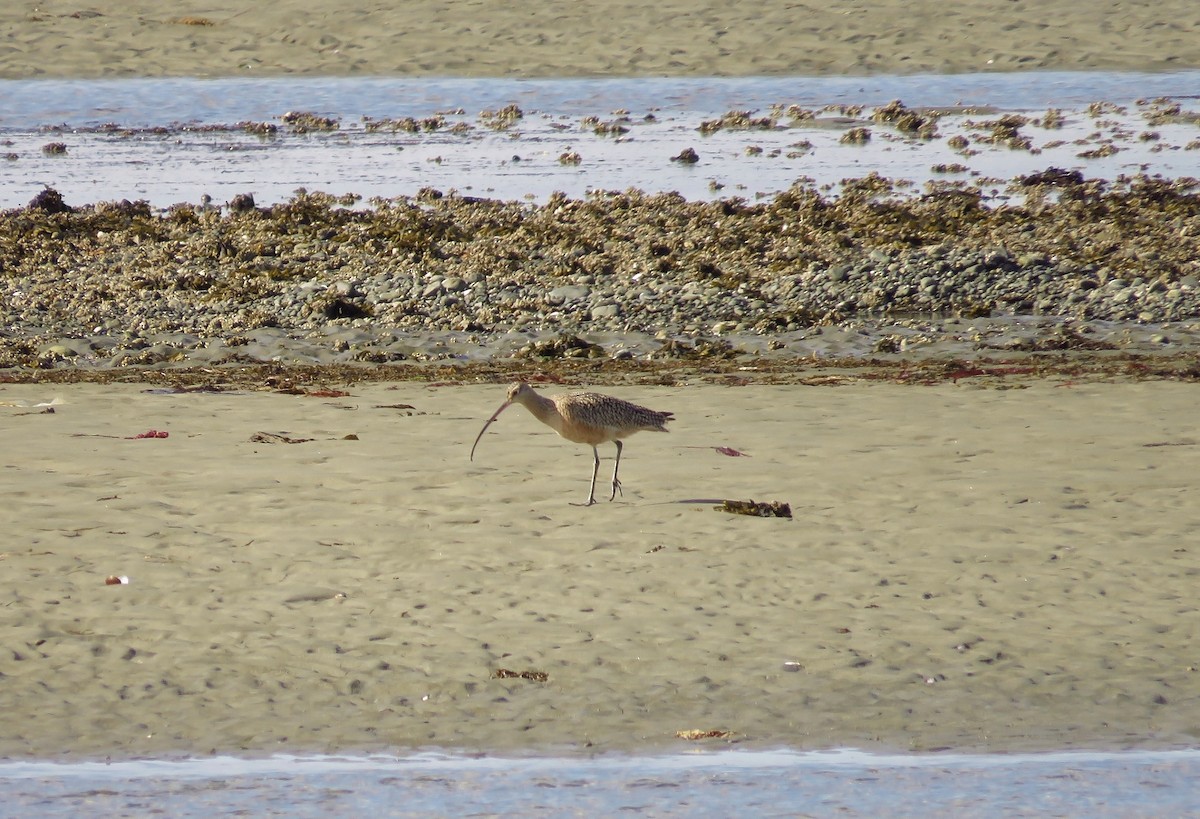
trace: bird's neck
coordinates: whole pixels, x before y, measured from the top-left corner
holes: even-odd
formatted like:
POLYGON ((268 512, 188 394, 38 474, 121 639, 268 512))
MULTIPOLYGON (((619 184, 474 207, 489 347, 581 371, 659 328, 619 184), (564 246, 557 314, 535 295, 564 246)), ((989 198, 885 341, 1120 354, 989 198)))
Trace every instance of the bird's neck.
POLYGON ((553 401, 548 398, 533 392, 528 396, 523 396, 520 402, 540 421, 548 425, 556 431, 561 432, 562 419, 553 401))

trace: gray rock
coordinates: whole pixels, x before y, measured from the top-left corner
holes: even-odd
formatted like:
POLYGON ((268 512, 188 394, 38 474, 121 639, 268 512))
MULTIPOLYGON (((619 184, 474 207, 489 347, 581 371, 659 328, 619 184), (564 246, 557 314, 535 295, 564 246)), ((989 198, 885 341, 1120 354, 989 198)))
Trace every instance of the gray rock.
POLYGON ((619 316, 621 312, 619 305, 611 303, 602 304, 592 308, 590 312, 591 318, 613 318, 619 316))
POLYGON ((553 305, 560 305, 576 301, 586 300, 590 294, 590 288, 582 285, 564 285, 553 289, 547 295, 546 301, 553 305))

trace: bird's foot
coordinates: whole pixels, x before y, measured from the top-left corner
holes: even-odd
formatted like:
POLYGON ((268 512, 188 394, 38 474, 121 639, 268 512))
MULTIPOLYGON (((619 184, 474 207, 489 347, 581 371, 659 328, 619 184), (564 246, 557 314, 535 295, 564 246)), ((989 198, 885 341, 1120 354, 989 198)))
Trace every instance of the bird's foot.
POLYGON ((617 494, 619 493, 623 496, 623 491, 621 483, 619 480, 614 479, 612 483, 612 493, 610 496, 610 502, 614 500, 617 494))
POLYGON ((589 507, 597 503, 594 497, 590 497, 586 503, 579 503, 571 502, 571 506, 585 507, 589 507))

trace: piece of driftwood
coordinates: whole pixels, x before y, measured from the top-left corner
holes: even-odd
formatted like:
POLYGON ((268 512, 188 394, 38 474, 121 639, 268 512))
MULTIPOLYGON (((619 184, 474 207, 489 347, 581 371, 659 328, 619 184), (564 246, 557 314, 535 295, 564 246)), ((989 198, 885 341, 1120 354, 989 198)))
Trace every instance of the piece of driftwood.
POLYGON ((764 517, 781 517, 791 519, 792 513, 789 504, 781 502, 757 502, 753 500, 744 501, 727 499, 722 501, 721 505, 714 507, 716 510, 736 514, 764 517))

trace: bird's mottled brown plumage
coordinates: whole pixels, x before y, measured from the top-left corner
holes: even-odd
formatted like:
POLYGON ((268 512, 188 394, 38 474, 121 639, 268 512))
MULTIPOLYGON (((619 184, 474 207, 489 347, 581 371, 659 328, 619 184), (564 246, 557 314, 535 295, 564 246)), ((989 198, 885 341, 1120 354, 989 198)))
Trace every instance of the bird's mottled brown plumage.
POLYGON ((519 383, 509 387, 507 399, 485 424, 475 441, 471 455, 488 426, 497 419, 501 412, 513 403, 519 403, 527 408, 535 417, 555 430, 561 437, 574 442, 590 445, 593 449, 594 467, 587 505, 595 504, 594 491, 599 465, 598 445, 607 442, 615 443, 617 452, 612 481, 611 501, 621 489, 618 473, 623 444, 621 439, 643 430, 667 432, 665 424, 674 418, 673 413, 654 410, 609 396, 591 392, 573 393, 549 397, 540 395, 527 384, 519 383))

